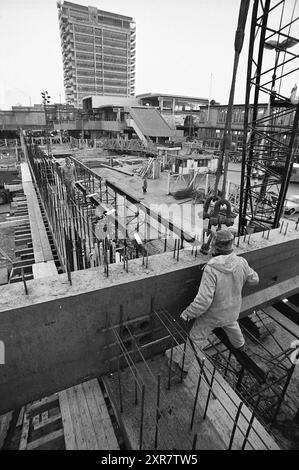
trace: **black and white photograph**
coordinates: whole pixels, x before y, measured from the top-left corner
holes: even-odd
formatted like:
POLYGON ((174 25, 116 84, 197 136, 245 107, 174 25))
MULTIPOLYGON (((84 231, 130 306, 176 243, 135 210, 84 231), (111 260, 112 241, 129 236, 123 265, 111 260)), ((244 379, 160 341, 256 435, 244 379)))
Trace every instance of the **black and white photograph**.
MULTIPOLYGON (((129 468, 145 465, 204 466, 236 459, 244 465, 244 451, 299 451, 299 0, 0 0, 0 451, 0 466, 7 455, 30 457, 47 454, 16 453, 12 451, 43 450, 50 456, 78 457, 78 464, 88 465, 87 455, 95 465, 118 465, 129 468)), ((245 454, 259 462, 263 453, 245 454)))

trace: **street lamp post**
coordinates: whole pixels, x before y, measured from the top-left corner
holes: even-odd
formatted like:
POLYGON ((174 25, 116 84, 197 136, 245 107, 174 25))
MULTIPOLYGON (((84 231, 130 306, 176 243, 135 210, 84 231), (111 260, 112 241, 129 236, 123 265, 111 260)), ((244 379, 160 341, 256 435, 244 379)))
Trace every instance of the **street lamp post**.
POLYGON ((48 112, 47 105, 51 104, 50 103, 50 97, 47 91, 43 91, 45 92, 41 92, 42 97, 42 101, 44 108, 45 115, 46 131, 46 132, 47 152, 49 157, 52 155, 51 146, 51 138, 49 129, 49 125, 48 112))

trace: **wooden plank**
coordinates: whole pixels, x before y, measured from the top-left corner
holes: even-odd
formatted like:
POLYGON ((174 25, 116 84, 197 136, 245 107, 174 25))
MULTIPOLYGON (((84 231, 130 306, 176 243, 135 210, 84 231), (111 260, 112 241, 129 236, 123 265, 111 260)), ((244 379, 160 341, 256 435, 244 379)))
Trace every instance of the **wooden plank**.
POLYGON ((123 420, 122 415, 120 412, 119 407, 113 395, 110 385, 106 375, 106 377, 102 377, 102 380, 104 384, 107 395, 108 394, 112 408, 118 424, 123 439, 125 443, 125 448, 129 450, 133 450, 132 444, 128 436, 123 420))
POLYGON ((35 425, 34 426, 34 430, 37 430, 42 428, 61 419, 61 414, 57 414, 59 415, 52 416, 42 420, 35 425))
POLYGON ((91 388, 94 399, 97 405, 98 410, 101 420, 102 426, 104 427, 106 438, 106 444, 108 450, 114 450, 119 449, 119 447, 114 431, 108 410, 102 392, 96 379, 94 379, 88 383, 90 388, 91 388))
POLYGON ((27 414, 27 406, 25 409, 23 423, 21 437, 19 445, 19 450, 26 450, 27 446, 28 437, 29 433, 29 428, 30 422, 29 418, 27 414))
POLYGON ((275 308, 271 306, 267 307, 262 310, 271 318, 281 326, 286 329, 289 333, 293 335, 299 339, 299 325, 295 324, 295 323, 280 312, 275 308))
POLYGON ((87 450, 87 444, 85 438, 85 436, 82 429, 81 424, 80 410, 79 410, 77 402, 77 398, 74 391, 74 388, 70 388, 66 390, 66 392, 72 421, 74 432, 76 437, 77 447, 78 450, 87 450))
POLYGON ((12 417, 13 413, 12 411, 0 416, 0 448, 1 450, 3 446, 9 429, 10 424, 12 417))
POLYGON ((83 388, 86 398, 86 399, 92 419, 96 437, 98 445, 98 448, 104 450, 108 450, 109 448, 107 444, 107 438, 104 426, 103 425, 102 418, 99 412, 97 404, 95 400, 91 384, 89 382, 81 384, 83 388))
POLYGON ((72 420, 67 396, 66 391, 59 392, 59 401, 63 425, 65 442, 66 450, 75 450, 78 448, 72 420))
POLYGON ((49 404, 54 401, 58 399, 58 397, 57 393, 54 394, 43 398, 32 403, 28 405, 27 410, 28 413, 33 411, 46 404, 49 404))
POLYGON ((53 432, 36 440, 29 443, 28 442, 27 449, 27 450, 31 450, 36 449, 47 443, 59 438, 63 436, 63 429, 59 429, 59 430, 53 432))
POLYGON ((18 419, 16 425, 16 427, 18 427, 22 425, 24 416, 25 407, 23 406, 20 411, 18 419))
POLYGON ((86 397, 83 390, 82 383, 74 387, 75 391, 75 395, 77 396, 77 402, 80 413, 82 431, 85 436, 86 443, 89 450, 94 450, 99 449, 92 419, 91 418, 89 408, 86 401, 86 397))

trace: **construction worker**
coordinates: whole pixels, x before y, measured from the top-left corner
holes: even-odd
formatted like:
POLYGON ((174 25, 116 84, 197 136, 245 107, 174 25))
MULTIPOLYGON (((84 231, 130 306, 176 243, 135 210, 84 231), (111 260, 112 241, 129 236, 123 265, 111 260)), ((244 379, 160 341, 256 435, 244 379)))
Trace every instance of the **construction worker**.
POLYGON ((143 181, 143 185, 142 190, 143 188, 143 193, 146 193, 147 191, 147 183, 148 185, 147 181, 147 177, 145 176, 143 181))
POLYGON ((212 247, 212 257, 204 268, 201 283, 197 294, 194 300, 181 314, 181 318, 186 321, 194 319, 194 323, 189 334, 192 345, 188 339, 185 356, 183 360, 184 351, 182 347, 176 347, 173 351, 173 369, 180 373, 183 367, 183 372, 187 373, 195 358, 194 349, 199 358, 203 357, 202 348, 205 344, 208 337, 214 328, 221 327, 225 332, 233 347, 237 349, 243 349, 245 341, 238 322, 242 299, 242 289, 245 283, 249 285, 255 285, 259 283, 258 274, 250 267, 245 259, 236 255, 233 251, 233 241, 234 237, 228 229, 221 229, 216 232, 212 247))
POLYGON ((65 185, 67 194, 67 200, 70 201, 74 194, 75 184, 75 167, 70 158, 66 156, 64 165, 62 168, 61 172, 62 176, 62 180, 65 185))

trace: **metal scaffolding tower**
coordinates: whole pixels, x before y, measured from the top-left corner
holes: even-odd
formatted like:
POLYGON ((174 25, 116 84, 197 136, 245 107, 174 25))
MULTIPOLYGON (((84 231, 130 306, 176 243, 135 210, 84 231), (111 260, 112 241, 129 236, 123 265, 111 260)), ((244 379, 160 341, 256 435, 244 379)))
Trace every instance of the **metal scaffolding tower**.
POLYGON ((297 0, 254 0, 252 8, 252 16, 249 43, 245 106, 243 153, 242 166, 239 226, 239 234, 251 231, 256 231, 278 227, 282 214, 293 164, 298 158, 298 130, 299 108, 295 82, 298 78, 299 54, 299 37, 297 0), (253 174, 259 174, 260 180, 253 180, 253 174), (267 104, 262 107, 261 102, 267 104))

